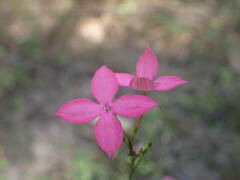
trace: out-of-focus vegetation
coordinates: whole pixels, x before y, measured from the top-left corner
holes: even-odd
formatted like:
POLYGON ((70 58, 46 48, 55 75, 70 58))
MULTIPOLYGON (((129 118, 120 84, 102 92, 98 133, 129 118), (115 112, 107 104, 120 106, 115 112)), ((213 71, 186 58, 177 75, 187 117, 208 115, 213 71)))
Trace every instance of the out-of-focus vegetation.
MULTIPOLYGON (((147 155, 137 173, 136 179, 148 179, 157 180, 166 175, 174 176, 179 180, 235 180, 240 179, 240 105, 239 101, 240 91, 240 0, 210 0, 206 1, 190 0, 120 0, 103 0, 99 1, 87 0, 0 0, 0 180, 23 180, 69 180, 103 180, 112 179, 125 180, 127 176, 127 151, 124 145, 112 162, 98 148, 94 139, 92 126, 86 125, 75 125, 69 124, 53 116, 56 109, 63 103, 76 97, 89 96, 90 80, 95 70, 104 63, 115 71, 122 72, 134 72, 135 62, 147 44, 150 44, 160 59, 160 75, 178 75, 189 81, 189 84, 168 92, 154 92, 149 94, 161 104, 162 108, 151 111, 144 119, 139 136, 139 147, 148 142, 153 141, 153 148, 147 155)), ((122 119, 125 129, 131 128, 134 120, 122 119)), ((122 92, 133 93, 135 92, 122 88, 122 92)))

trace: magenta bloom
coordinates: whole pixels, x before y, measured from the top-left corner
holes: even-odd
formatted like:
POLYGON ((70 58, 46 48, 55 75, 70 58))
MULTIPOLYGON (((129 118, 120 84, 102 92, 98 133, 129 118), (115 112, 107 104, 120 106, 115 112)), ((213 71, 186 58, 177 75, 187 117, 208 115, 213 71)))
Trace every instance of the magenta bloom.
POLYGON ((188 82, 177 76, 161 76, 155 79, 153 78, 157 75, 158 71, 158 60, 156 56, 152 50, 149 47, 145 49, 145 50, 141 55, 138 60, 136 67, 136 74, 135 76, 131 74, 123 73, 115 73, 116 76, 120 85, 134 89, 145 91, 151 91, 149 90, 160 91, 165 91, 170 90, 182 84, 186 84, 188 82))
POLYGON ((140 116, 154 107, 159 106, 153 100, 146 96, 140 95, 124 95, 114 101, 114 98, 119 88, 118 82, 114 74, 110 69, 105 66, 101 66, 95 73, 91 83, 91 93, 99 103, 99 104, 92 101, 86 98, 81 98, 72 100, 64 104, 60 107, 55 115, 69 122, 81 124, 86 123, 93 121, 96 117, 100 117, 95 126, 94 133, 97 141, 101 149, 109 155, 110 159, 120 147, 122 143, 123 136, 123 132, 122 127, 119 120, 115 117, 115 113, 126 117, 135 118, 140 116))

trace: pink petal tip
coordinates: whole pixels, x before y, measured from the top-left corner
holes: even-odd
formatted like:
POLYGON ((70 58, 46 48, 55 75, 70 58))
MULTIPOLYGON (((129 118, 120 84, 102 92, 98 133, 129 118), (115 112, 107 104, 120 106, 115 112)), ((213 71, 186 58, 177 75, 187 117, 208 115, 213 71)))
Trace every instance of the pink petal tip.
POLYGON ((99 115, 102 113, 102 110, 100 106, 96 103, 86 98, 78 98, 80 99, 75 99, 70 101, 63 104, 54 115, 59 117, 69 122, 78 124, 87 123, 93 120, 99 115))
POLYGON ((118 91, 119 87, 119 85, 114 73, 108 68, 105 66, 103 66, 97 70, 94 75, 92 79, 91 86, 92 95, 102 104, 110 103, 118 91))
POLYGON ((189 83, 188 82, 177 76, 160 76, 160 77, 155 80, 154 79, 153 86, 153 90, 161 91, 165 91, 173 89, 183 84, 189 83))
POLYGON ((101 115, 101 117, 97 122, 94 131, 95 136, 98 143, 100 147, 103 151, 107 153, 109 158, 112 159, 112 158, 116 152, 120 147, 122 143, 123 137, 123 132, 122 127, 119 120, 111 113, 109 112, 101 115))
POLYGON ((112 108, 113 112, 122 116, 132 118, 136 118, 142 115, 150 110, 155 107, 159 106, 157 103, 150 98, 146 96, 142 95, 123 95, 113 103, 112 108))
POLYGON ((147 47, 144 51, 140 56, 137 63, 136 68, 136 72, 138 77, 144 77, 149 79, 152 80, 154 76, 158 73, 158 61, 157 57, 153 51, 152 52, 151 48, 147 47))
POLYGON ((135 76, 130 74, 124 73, 115 73, 115 75, 117 79, 120 86, 130 87, 129 86, 131 81, 134 77, 135 76))

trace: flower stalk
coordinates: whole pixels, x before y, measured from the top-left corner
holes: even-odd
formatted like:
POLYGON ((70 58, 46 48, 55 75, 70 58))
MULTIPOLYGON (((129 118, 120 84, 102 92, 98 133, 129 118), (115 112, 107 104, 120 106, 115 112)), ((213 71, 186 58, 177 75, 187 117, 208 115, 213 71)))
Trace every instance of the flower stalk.
POLYGON ((140 116, 137 120, 136 125, 133 130, 133 135, 131 139, 127 133, 124 134, 124 142, 127 146, 129 150, 129 152, 128 156, 130 156, 131 160, 130 158, 129 169, 129 173, 128 180, 132 180, 134 174, 141 162, 144 156, 152 146, 152 144, 151 142, 146 145, 146 146, 142 148, 138 151, 134 150, 135 140, 137 133, 140 127, 143 116, 140 116))
MULTIPOLYGON (((129 165, 129 173, 128 180, 132 180, 134 174, 141 162, 144 156, 147 152, 152 147, 152 143, 151 142, 146 145, 146 146, 142 148, 138 151, 134 150, 135 143, 137 134, 141 125, 143 119, 143 115, 141 115, 136 121, 135 126, 134 126, 132 135, 130 138, 129 135, 126 133, 124 133, 124 142, 127 146, 129 150, 129 154, 128 154, 131 158, 129 165)), ((142 95, 146 95, 147 93, 144 91, 142 94, 142 95)))

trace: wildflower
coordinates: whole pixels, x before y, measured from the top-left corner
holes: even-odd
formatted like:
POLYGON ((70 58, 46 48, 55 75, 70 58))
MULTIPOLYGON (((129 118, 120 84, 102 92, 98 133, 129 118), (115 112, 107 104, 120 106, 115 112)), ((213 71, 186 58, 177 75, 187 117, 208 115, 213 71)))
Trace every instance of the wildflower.
POLYGON ((122 143, 123 135, 123 130, 120 121, 114 116, 117 114, 127 117, 134 118, 138 117, 145 113, 154 107, 159 106, 153 100, 146 96, 140 95, 124 95, 114 101, 114 98, 119 89, 118 82, 114 74, 110 69, 105 66, 103 66, 97 70, 94 75, 91 82, 91 92, 93 96, 99 103, 99 104, 92 101, 86 98, 81 98, 72 100, 64 104, 60 107, 55 115, 69 122, 74 123, 80 124, 87 123, 93 121, 96 117, 100 117, 95 126, 94 131, 95 136, 98 143, 101 149, 108 154, 109 158, 112 158, 115 153, 120 147, 122 143))
POLYGON ((153 78, 157 75, 158 71, 158 60, 156 56, 152 50, 148 47, 147 47, 143 53, 141 55, 138 60, 136 67, 136 74, 135 76, 131 74, 123 73, 115 73, 116 76, 121 87, 122 86, 128 87, 130 88, 145 91, 151 91, 149 90, 158 91, 165 91, 170 90, 180 85, 185 84, 188 82, 186 81, 181 78, 177 76, 161 76, 155 79, 153 78))

